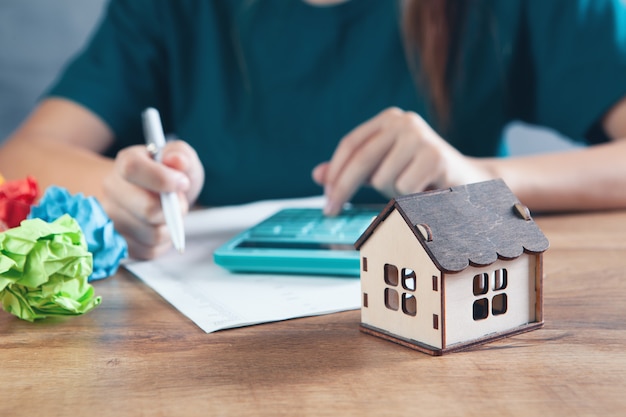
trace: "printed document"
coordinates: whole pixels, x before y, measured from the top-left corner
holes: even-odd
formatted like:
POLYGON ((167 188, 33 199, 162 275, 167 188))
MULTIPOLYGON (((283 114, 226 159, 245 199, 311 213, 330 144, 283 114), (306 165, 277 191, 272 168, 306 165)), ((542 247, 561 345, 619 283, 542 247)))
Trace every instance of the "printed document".
POLYGON ((126 268, 153 289, 207 333, 223 329, 355 309, 360 308, 360 280, 356 277, 342 277, 232 273, 213 263, 213 251, 238 233, 285 207, 322 207, 324 201, 322 197, 313 197, 308 199, 263 201, 244 205, 205 209, 192 212, 185 219, 187 246, 183 255, 173 250, 168 254, 152 261, 132 261, 125 264, 126 268))

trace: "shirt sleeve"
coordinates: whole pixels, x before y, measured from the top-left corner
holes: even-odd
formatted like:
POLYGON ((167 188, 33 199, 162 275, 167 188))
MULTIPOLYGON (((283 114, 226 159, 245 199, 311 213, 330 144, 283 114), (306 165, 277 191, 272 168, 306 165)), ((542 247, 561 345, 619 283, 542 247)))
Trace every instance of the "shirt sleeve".
POLYGON ((534 64, 535 82, 535 123, 553 128, 574 139, 585 139, 589 144, 607 139, 598 127, 604 114, 615 104, 626 95, 626 5, 620 0, 550 0, 550 1, 526 1, 530 53, 534 64))
POLYGON ((155 5, 164 0, 112 0, 97 30, 85 49, 71 61, 56 83, 52 86, 47 95, 67 98, 84 106, 99 116, 113 131, 117 138, 116 149, 131 143, 138 143, 142 141, 140 122, 140 111, 148 105, 158 106, 165 102, 162 91, 158 87, 161 83, 165 59, 159 40, 161 36, 158 25, 162 18, 162 9, 155 5))

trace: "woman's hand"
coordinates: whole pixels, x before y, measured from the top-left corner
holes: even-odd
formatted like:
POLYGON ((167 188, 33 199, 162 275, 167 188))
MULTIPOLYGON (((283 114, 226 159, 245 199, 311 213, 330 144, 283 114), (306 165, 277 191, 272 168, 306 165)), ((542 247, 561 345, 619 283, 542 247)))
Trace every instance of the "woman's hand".
POLYGON ((441 188, 494 178, 487 166, 477 159, 464 156, 439 136, 418 114, 395 108, 389 108, 356 128, 341 140, 330 161, 318 165, 313 171, 313 179, 324 187, 324 192, 327 198, 326 214, 334 216, 362 185, 370 185, 388 197, 403 195, 422 191, 426 189, 441 188))
POLYGON ((182 213, 186 214, 197 198, 204 182, 204 170, 195 150, 184 141, 176 140, 168 142, 162 152, 162 164, 154 161, 145 147, 140 145, 129 147, 119 152, 115 160, 113 169, 103 182, 104 193, 103 206, 113 221, 117 230, 127 239, 130 257, 140 259, 148 259, 153 258, 167 251, 171 245, 170 234, 166 226, 159 195, 162 192, 176 192, 180 197, 182 213))

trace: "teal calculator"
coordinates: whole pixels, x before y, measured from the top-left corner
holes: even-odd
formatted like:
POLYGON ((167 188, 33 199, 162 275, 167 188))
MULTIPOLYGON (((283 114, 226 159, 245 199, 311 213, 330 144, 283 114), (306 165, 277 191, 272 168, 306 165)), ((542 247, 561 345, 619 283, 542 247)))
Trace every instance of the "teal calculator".
POLYGON ((381 210, 373 207, 364 207, 352 206, 345 209, 337 216, 329 217, 324 215, 321 209, 311 208, 289 208, 281 210, 235 237, 214 251, 214 259, 215 263, 231 271, 242 272, 330 275, 359 276, 360 270, 359 254, 353 245, 381 210))

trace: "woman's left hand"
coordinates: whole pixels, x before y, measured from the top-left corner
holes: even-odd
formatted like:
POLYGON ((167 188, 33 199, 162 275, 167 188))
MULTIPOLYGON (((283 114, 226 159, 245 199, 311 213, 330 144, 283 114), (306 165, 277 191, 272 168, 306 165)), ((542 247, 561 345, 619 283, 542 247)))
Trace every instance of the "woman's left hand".
POLYGON ((428 189, 440 188, 492 179, 493 175, 481 160, 464 156, 439 136, 418 114, 396 108, 389 108, 357 127, 342 139, 329 162, 325 162, 315 167, 312 174, 315 181, 323 186, 327 201, 325 213, 329 215, 336 215, 362 185, 370 185, 386 196, 391 197, 418 192, 428 189))

